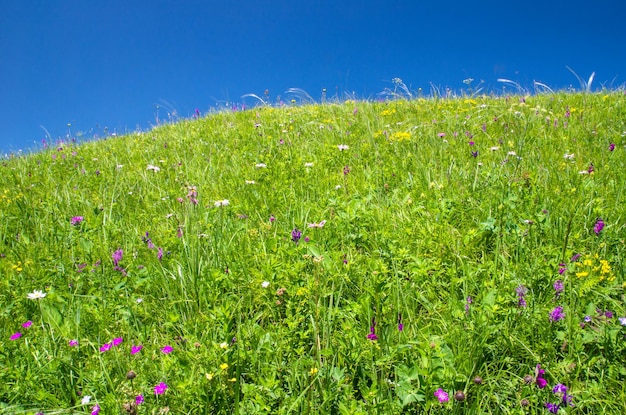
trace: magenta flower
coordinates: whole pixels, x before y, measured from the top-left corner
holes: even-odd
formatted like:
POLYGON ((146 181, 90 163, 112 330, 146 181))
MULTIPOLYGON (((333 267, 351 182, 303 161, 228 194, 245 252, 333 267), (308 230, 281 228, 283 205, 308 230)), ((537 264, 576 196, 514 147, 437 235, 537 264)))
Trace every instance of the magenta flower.
POLYGON ((160 260, 161 262, 163 255, 164 251, 162 247, 159 247, 158 249, 157 256, 158 260, 160 260))
POLYGON ((550 313, 549 318, 551 322, 554 322, 559 321, 565 318, 565 314, 563 311, 563 307, 561 306, 556 306, 550 313))
POLYGON ((123 342, 123 338, 121 337, 117 337, 119 338, 114 338, 112 342, 112 346, 117 346, 123 342))
POLYGON ((535 379, 537 386, 541 389, 545 388, 547 386, 547 382, 543 377, 544 373, 545 375, 545 370, 541 369, 541 368, 540 364, 537 364, 536 369, 536 379, 535 379))
POLYGON ((133 345, 131 348, 131 355, 134 355, 141 351, 143 347, 142 345, 133 345))
POLYGON ((101 409, 98 404, 97 404, 92 407, 91 415, 98 415, 101 409))
POLYGON ((106 343, 102 345, 99 350, 101 351, 99 352, 106 352, 110 350, 112 346, 112 344, 110 343, 106 343))
POLYGON ((559 409, 560 408, 558 404, 554 404, 549 402, 546 402, 545 405, 549 412, 553 414, 557 414, 559 409))
POLYGON ((434 392, 434 396, 438 399, 440 403, 445 403, 449 401, 449 397, 448 393, 443 390, 444 389, 439 388, 434 392))
POLYGON ((78 346, 78 341, 73 339, 74 340, 70 340, 68 344, 69 344, 70 347, 73 347, 78 346))
POLYGON ((70 222, 72 226, 78 225, 85 219, 81 216, 75 216, 70 219, 70 222))
POLYGON ((523 285, 519 285, 515 290, 518 297, 518 307, 519 307, 523 308, 527 306, 527 303, 525 299, 526 293, 527 295, 528 289, 523 285))
POLYGON ((553 287, 554 288, 556 297, 559 297, 560 295, 564 290, 564 285, 562 281, 560 280, 558 280, 554 282, 553 287))
POLYGON ((14 333, 11 337, 10 335, 10 340, 14 341, 15 340, 19 339, 22 335, 22 333, 18 332, 14 333))
POLYGON ((294 228, 291 234, 293 242, 298 243, 302 235, 302 232, 296 228, 294 228))
POLYGON ((144 396, 140 394, 141 395, 139 395, 135 397, 135 401, 136 405, 140 405, 144 403, 144 396))
POLYGON ((164 394, 167 389, 168 389, 168 385, 166 383, 162 382, 159 383, 159 384, 154 387, 154 392, 156 395, 160 395, 164 394))
POLYGON ((598 236, 603 229, 605 225, 604 221, 600 218, 598 218, 595 224, 593 229, 597 236, 598 236))
POLYGON ((163 352, 161 353, 167 354, 171 353, 173 350, 172 346, 168 345, 167 345, 160 349, 163 352))
POLYGON ((376 323, 374 318, 372 318, 372 324, 370 327, 370 332, 367 336, 367 339, 374 341, 378 339, 377 335, 375 333, 375 327, 376 323))
POLYGON ((30 321, 28 321, 22 324, 22 327, 27 328, 28 328, 32 325, 32 321, 28 320, 30 321))
POLYGON ((121 249, 117 249, 119 250, 114 251, 112 255, 112 259, 114 264, 114 266, 118 267, 119 263, 122 259, 123 255, 123 250, 121 249))

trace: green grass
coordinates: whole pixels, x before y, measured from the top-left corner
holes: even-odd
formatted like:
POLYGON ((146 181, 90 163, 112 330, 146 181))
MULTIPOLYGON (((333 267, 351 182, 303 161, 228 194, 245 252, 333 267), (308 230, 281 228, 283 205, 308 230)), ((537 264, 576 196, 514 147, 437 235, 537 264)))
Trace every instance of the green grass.
POLYGON ((626 328, 618 318, 626 316, 625 281, 626 96, 619 91, 604 94, 566 93, 546 95, 402 100, 259 108, 164 125, 149 132, 79 144, 62 143, 34 154, 6 159, 0 167, 0 413, 90 413, 97 403, 104 413, 247 414, 407 414, 430 413, 520 414, 549 413, 544 404, 563 402, 551 389, 564 383, 574 406, 561 405, 560 413, 626 413, 626 328), (535 371, 540 363, 548 386, 539 389, 535 371), (551 322, 550 313, 562 306, 565 318, 551 322), (439 402, 434 393, 440 388, 449 394, 449 402, 439 402), (100 347, 121 337, 122 342, 103 352, 100 347), (162 395, 153 391, 162 381, 169 387, 162 395), (35 290, 43 290, 45 298, 28 299, 35 290), (524 307, 515 291, 527 290, 524 307), (599 218, 606 224, 599 233, 593 232, 599 218), (452 398, 456 390, 465 393, 462 401, 452 398), (132 345, 144 346, 137 354, 130 354, 132 345), (133 403, 139 394, 146 400, 138 407, 133 403), (296 243, 292 235, 296 229, 303 233, 296 243), (561 293, 554 289, 558 279, 564 285, 561 293), (116 268, 112 256, 121 249, 116 268))

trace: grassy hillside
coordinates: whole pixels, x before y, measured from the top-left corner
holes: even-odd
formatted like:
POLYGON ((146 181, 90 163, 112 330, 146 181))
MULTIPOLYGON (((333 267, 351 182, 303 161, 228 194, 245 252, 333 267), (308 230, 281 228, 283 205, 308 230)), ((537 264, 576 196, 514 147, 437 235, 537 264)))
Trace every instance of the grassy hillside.
POLYGON ((30 156, 7 158, 0 167, 0 413, 84 413, 175 414, 238 414, 597 413, 626 413, 625 197, 626 181, 626 95, 616 93, 402 100, 377 103, 355 102, 274 108, 225 113, 156 128, 152 131, 77 145, 65 142, 30 156))

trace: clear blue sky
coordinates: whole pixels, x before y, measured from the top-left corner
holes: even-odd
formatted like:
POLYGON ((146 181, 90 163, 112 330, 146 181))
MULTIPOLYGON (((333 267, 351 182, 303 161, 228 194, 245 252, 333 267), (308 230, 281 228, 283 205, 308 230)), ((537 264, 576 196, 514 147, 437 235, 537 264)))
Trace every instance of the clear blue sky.
POLYGON ((0 152, 37 147, 48 132, 53 139, 66 136, 69 122, 72 135, 82 132, 85 136, 104 135, 104 128, 119 133, 148 128, 155 123, 157 105, 162 119, 175 110, 180 117, 190 117, 197 107, 202 113, 224 101, 242 103, 242 95, 252 93, 262 96, 267 88, 273 101, 295 86, 319 99, 324 87, 330 95, 354 92, 360 98, 373 99, 397 76, 413 89, 430 90, 430 84, 460 90, 466 77, 485 81, 486 87, 501 88, 496 79, 505 77, 531 88, 534 79, 557 89, 580 85, 566 65, 585 78, 595 71, 594 87, 617 87, 626 83, 626 3, 622 0, 519 1, 319 0, 242 0, 234 1, 166 0, 2 0, 0 7, 0 152))

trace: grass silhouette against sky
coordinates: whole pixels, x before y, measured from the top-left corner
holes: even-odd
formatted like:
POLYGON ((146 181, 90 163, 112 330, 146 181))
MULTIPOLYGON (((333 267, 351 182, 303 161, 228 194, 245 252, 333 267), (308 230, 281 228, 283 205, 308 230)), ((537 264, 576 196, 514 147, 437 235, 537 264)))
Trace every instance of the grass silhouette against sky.
POLYGON ((345 98, 345 93, 372 100, 398 76, 413 90, 430 91, 430 84, 455 90, 465 87, 464 79, 484 80, 487 90, 502 90, 496 79, 505 78, 530 87, 535 80, 557 89, 580 85, 566 65, 585 78, 596 72, 595 86, 617 87, 624 82, 626 34, 621 28, 626 6, 620 1, 531 1, 514 3, 495 1, 472 2, 456 1, 425 2, 405 1, 249 1, 101 1, 25 2, 13 0, 3 1, 0 12, 0 149, 2 153, 41 146, 41 140, 80 135, 87 138, 148 128, 158 120, 191 116, 197 108, 202 114, 212 108, 241 104, 246 93, 262 96, 266 90, 272 102, 287 98, 286 89, 301 88, 318 100, 324 87, 330 96, 345 98))

